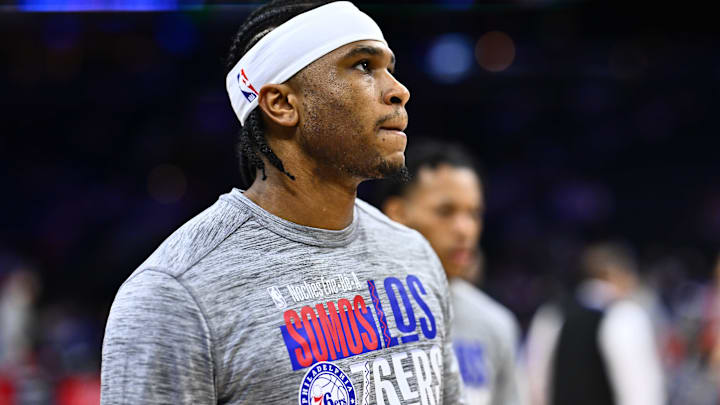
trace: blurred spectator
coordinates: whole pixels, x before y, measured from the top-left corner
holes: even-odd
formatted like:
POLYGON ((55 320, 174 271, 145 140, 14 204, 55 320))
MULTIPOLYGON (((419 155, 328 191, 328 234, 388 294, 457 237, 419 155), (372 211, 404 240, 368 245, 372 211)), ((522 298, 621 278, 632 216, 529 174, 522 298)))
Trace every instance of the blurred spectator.
POLYGON ((714 276, 713 297, 710 304, 711 320, 708 329, 710 335, 708 338, 709 343, 712 348, 711 358, 710 363, 717 390, 717 402, 720 402, 720 255, 718 255, 715 266, 714 276))
POLYGON ((679 307, 675 325, 683 345, 682 350, 683 357, 679 364, 672 372, 671 397, 671 405, 715 405, 720 404, 720 254, 714 264, 714 279, 708 285, 700 285, 692 298, 685 302, 679 307))
POLYGON ((516 353, 519 336, 519 327, 513 313, 474 286, 482 275, 482 258, 477 249, 482 227, 485 204, 481 180, 472 158, 466 154, 460 146, 444 143, 415 140, 406 151, 406 164, 413 180, 407 184, 386 182, 381 189, 381 208, 390 218, 421 232, 428 240, 440 259, 449 279, 452 302, 455 311, 452 330, 455 349, 465 386, 468 403, 472 405, 514 405, 524 403, 516 369, 516 353))
POLYGON ((97 348, 101 339, 96 321, 85 319, 57 303, 40 307, 38 303, 41 291, 41 282, 35 271, 31 270, 19 260, 14 260, 10 270, 5 272, 0 279, 0 405, 12 404, 97 405, 100 399, 100 385, 98 369, 97 348))
POLYGON ((630 299, 639 286, 633 254, 626 247, 612 243, 590 245, 582 254, 581 264, 585 278, 571 297, 544 305, 538 310, 530 328, 527 345, 528 374, 531 386, 533 404, 660 405, 666 403, 661 364, 651 321, 647 311, 630 299))
POLYGON ((39 280, 34 272, 23 267, 19 267, 9 273, 0 287, 0 365, 7 367, 17 366, 27 361, 32 350, 33 336, 33 328, 35 324, 35 301, 39 294, 40 284, 39 280))
POLYGON ((36 302, 40 292, 41 285, 37 274, 20 261, 15 261, 9 270, 0 281, 0 404, 48 404, 52 396, 47 374, 37 363, 35 349, 38 331, 36 302))

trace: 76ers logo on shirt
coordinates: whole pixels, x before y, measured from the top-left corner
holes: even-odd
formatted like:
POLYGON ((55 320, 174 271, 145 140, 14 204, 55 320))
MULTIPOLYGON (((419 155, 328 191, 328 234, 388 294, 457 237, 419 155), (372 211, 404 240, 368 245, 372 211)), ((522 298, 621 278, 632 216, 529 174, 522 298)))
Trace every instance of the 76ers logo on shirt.
POLYGON ((349 377, 339 368, 333 364, 328 362, 319 362, 307 371, 303 378, 299 393, 299 405, 356 405, 356 400, 355 389, 349 377))
POLYGON ((257 91, 250 82, 243 68, 237 76, 237 79, 239 87, 245 98, 251 103, 256 99, 259 93, 257 91))

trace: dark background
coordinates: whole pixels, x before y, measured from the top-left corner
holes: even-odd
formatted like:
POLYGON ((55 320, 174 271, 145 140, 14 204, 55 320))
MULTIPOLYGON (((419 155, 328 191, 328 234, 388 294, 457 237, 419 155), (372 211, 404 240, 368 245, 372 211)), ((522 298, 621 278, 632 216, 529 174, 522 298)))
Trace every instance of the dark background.
MULTIPOLYGON (((632 8, 588 2, 510 2, 472 5, 462 1, 416 4, 408 2, 359 3, 381 26, 398 59, 398 77, 410 90, 408 143, 422 136, 462 142, 483 162, 488 204, 483 242, 488 261, 485 288, 516 312, 525 327, 536 307, 576 276, 574 257, 585 242, 608 237, 621 239, 635 247, 644 273, 653 279, 668 304, 682 299, 686 286, 707 281, 720 239, 720 147, 717 97, 720 89, 720 53, 709 10, 680 7, 664 8, 649 4, 632 8), (452 34, 472 52, 478 39, 489 31, 502 31, 513 40, 515 55, 509 68, 494 73, 479 66, 474 57, 464 73, 452 80, 434 73, 429 58, 442 35, 452 34)), ((35 270, 42 285, 37 306, 41 321, 58 310, 82 326, 62 338, 82 340, 92 360, 96 362, 108 309, 120 284, 172 231, 240 183, 234 144, 239 127, 224 90, 224 57, 233 35, 253 5, 196 2, 181 11, 24 13, 31 3, 0 5, 0 98, 2 117, 0 144, 1 185, 0 278, 21 266, 35 270)), ((360 197, 372 199, 373 182, 361 186, 360 197)), ((443 66, 452 68, 458 60, 449 58, 443 66)), ((53 339, 38 337, 40 347, 53 339)))

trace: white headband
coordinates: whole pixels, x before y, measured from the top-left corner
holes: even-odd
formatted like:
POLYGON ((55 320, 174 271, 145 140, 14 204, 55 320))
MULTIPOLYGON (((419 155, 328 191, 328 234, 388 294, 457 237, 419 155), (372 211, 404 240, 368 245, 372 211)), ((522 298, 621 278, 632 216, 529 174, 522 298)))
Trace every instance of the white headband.
POLYGON ((226 77, 226 86, 233 109, 243 126, 247 117, 258 104, 259 90, 266 84, 282 84, 309 64, 328 53, 348 43, 363 40, 376 40, 386 43, 379 27, 373 20, 348 1, 338 1, 311 10, 294 17, 271 31, 261 39, 244 55, 226 77))

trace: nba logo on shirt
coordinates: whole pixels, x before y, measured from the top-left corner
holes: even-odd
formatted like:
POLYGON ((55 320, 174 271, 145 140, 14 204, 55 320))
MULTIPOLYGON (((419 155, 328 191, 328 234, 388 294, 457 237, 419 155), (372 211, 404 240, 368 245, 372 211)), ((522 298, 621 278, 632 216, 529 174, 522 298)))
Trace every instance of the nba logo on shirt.
POLYGON ((251 103, 258 97, 258 93, 248 79, 244 69, 241 69, 241 72, 237 75, 237 79, 239 87, 245 98, 251 103))
POLYGON ((277 287, 273 286, 273 287, 266 288, 268 292, 275 304, 278 309, 282 309, 286 307, 287 306, 287 302, 286 301, 277 287))

